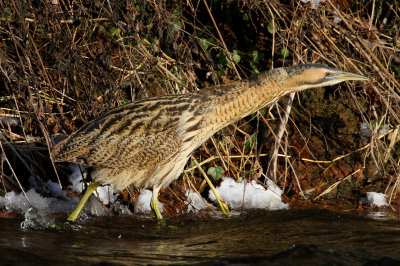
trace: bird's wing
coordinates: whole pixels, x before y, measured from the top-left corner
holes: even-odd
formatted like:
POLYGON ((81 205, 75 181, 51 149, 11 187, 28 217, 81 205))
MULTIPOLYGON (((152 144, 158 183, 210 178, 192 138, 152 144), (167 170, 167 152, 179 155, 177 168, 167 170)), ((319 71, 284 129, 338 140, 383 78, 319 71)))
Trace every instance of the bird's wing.
POLYGON ((102 166, 110 168, 125 168, 129 167, 138 169, 149 168, 179 151, 180 147, 180 140, 177 133, 177 122, 172 122, 161 129, 155 130, 150 128, 146 129, 146 126, 136 127, 128 127, 119 134, 112 134, 111 136, 101 135, 96 138, 85 155, 87 164, 91 166, 102 166))
MULTIPOLYGON (((144 153, 153 156, 152 152, 158 149, 162 149, 171 151, 173 144, 176 150, 178 138, 177 131, 180 117, 183 111, 191 107, 185 97, 177 95, 171 95, 155 98, 151 98, 142 100, 116 108, 106 113, 85 125, 77 131, 73 133, 66 139, 57 144, 53 149, 52 154, 55 161, 61 161, 82 162, 90 166, 114 163, 118 163, 118 159, 131 158, 131 157, 142 158, 144 153)), ((156 157, 162 155, 153 155, 156 157)))

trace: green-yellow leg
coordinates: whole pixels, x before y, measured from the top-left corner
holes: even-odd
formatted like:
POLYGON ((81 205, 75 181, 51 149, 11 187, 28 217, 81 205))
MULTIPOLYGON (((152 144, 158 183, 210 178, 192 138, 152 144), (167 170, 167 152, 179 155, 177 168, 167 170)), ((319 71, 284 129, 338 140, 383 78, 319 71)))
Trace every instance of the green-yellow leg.
POLYGON ((158 201, 158 195, 159 191, 161 188, 161 186, 156 186, 158 187, 153 187, 153 192, 151 201, 150 205, 156 216, 158 220, 162 220, 163 218, 160 211, 158 201))
POLYGON ((67 219, 69 221, 73 222, 78 218, 80 213, 85 205, 85 204, 93 192, 100 184, 94 181, 93 180, 87 188, 83 196, 74 210, 69 216, 67 219))
POLYGON ((210 187, 215 196, 220 207, 224 214, 228 217, 230 216, 229 209, 229 208, 226 202, 222 199, 212 183, 205 172, 195 159, 193 158, 196 165, 202 174, 204 178, 210 187))

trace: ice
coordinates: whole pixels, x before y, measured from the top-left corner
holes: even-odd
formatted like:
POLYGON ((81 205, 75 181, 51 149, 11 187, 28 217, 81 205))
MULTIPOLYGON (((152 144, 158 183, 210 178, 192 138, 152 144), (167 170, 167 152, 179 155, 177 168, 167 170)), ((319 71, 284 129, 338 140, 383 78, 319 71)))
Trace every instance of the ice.
POLYGON ((83 179, 86 179, 87 175, 87 172, 82 170, 81 169, 79 165, 75 164, 70 164, 70 166, 69 166, 72 172, 69 176, 68 178, 71 184, 69 187, 74 191, 77 192, 82 193, 82 192, 85 188, 85 183, 84 185, 83 179))
POLYGON ((304 3, 309 3, 311 1, 312 3, 312 9, 317 9, 319 4, 321 1, 321 0, 300 0, 304 3))
POLYGON ((5 206, 6 211, 10 212, 25 213, 29 208, 34 207, 40 212, 45 213, 51 212, 66 213, 72 211, 73 207, 77 202, 71 198, 68 200, 60 200, 56 198, 50 197, 43 197, 32 188, 26 192, 26 194, 33 206, 31 206, 23 193, 19 193, 11 192, 7 193, 4 197, 0 197, 0 206, 5 206))
POLYGON ((17 194, 13 191, 8 193, 3 197, 0 197, 0 206, 4 206, 6 211, 11 212, 18 211, 23 212, 29 208, 30 206, 28 202, 22 193, 17 194))
POLYGON ((92 196, 93 197, 90 197, 88 201, 85 205, 86 210, 93 216, 104 216, 108 214, 103 206, 99 201, 99 200, 92 196))
POLYGON ((186 193, 187 200, 185 202, 188 206, 188 212, 194 211, 192 212, 194 212, 202 210, 208 208, 207 204, 205 203, 203 198, 196 192, 194 192, 190 190, 189 189, 186 193))
MULTIPOLYGON (((372 132, 371 127, 369 124, 364 122, 365 123, 361 123, 360 126, 359 134, 363 137, 367 137, 368 138, 372 136, 372 132)), ((384 124, 384 125, 380 127, 377 133, 378 136, 383 135, 389 132, 390 130, 390 126, 386 124, 384 124)))
POLYGON ((335 17, 333 20, 333 22, 336 24, 338 24, 343 20, 339 17, 335 17))
POLYGON ((115 194, 114 196, 114 191, 111 186, 99 186, 94 193, 102 202, 102 203, 106 205, 110 203, 113 203, 116 199, 115 194))
MULTIPOLYGON (((50 180, 44 183, 38 183, 39 177, 31 177, 28 179, 30 188, 26 193, 27 198, 23 193, 9 192, 4 197, 0 197, 0 208, 4 209, 9 212, 24 214, 26 220, 20 225, 24 228, 35 227, 45 227, 53 222, 53 218, 51 218, 51 214, 62 213, 69 214, 75 209, 80 197, 69 197, 59 184, 50 180), (38 192, 44 193, 47 197, 43 197, 38 192), (31 203, 28 202, 27 197, 31 203)), ((91 197, 86 204, 81 214, 85 218, 89 214, 95 216, 103 216, 107 214, 102 204, 106 205, 115 201, 116 197, 111 186, 99 186, 93 193, 98 199, 91 197)), ((70 164, 72 172, 68 178, 72 184, 69 186, 74 192, 82 193, 88 183, 83 181, 88 173, 75 164, 70 164)), ((140 202, 147 201, 139 204, 138 212, 144 212, 150 210, 150 201, 152 192, 146 191, 140 198, 140 202)), ((121 204, 117 204, 111 208, 114 213, 127 215, 132 214, 127 207, 121 204)))
POLYGON ((63 191, 59 183, 54 182, 50 180, 49 180, 41 186, 36 182, 36 177, 35 179, 32 175, 31 177, 29 177, 28 181, 31 187, 32 188, 33 188, 37 191, 42 191, 46 193, 55 197, 65 197, 67 196, 65 191, 63 191))
POLYGON ((387 203, 385 196, 387 196, 383 193, 371 192, 367 192, 366 194, 366 198, 362 198, 361 201, 362 204, 379 207, 389 206, 388 201, 387 203))
MULTIPOLYGON (((0 208, 10 212, 25 214, 25 220, 22 225, 23 228, 36 225, 45 226, 53 221, 52 214, 58 214, 63 213, 68 214, 72 212, 79 201, 80 197, 71 197, 64 191, 58 183, 50 180, 43 182, 39 182, 41 177, 31 177, 28 179, 30 187, 26 194, 27 198, 23 193, 9 192, 4 197, 0 197, 0 208)), ((268 180, 268 190, 254 181, 248 183, 244 181, 236 182, 232 179, 228 178, 224 178, 222 184, 217 189, 224 200, 226 200, 232 209, 239 208, 244 204, 245 208, 256 208, 277 209, 288 208, 287 204, 282 203, 281 198, 281 190, 268 180), (245 196, 243 201, 243 192, 245 196)), ((116 202, 116 197, 111 186, 101 186, 93 193, 97 198, 91 197, 83 209, 81 217, 94 216, 101 216, 108 215, 108 211, 105 210, 103 204, 113 203, 111 206, 111 213, 123 215, 132 214, 125 205, 116 202)), ((87 175, 86 171, 82 172, 78 165, 71 165, 72 173, 69 178, 72 184, 70 188, 75 191, 81 193, 88 184, 83 181, 83 177, 87 175)), ((151 212, 150 202, 152 197, 152 191, 148 190, 142 190, 140 195, 135 204, 135 213, 147 213, 151 212)), ((197 211, 205 209, 208 207, 200 195, 192 191, 186 191, 188 211, 197 211)), ((211 191, 209 198, 215 201, 215 198, 211 191)), ((162 211, 163 204, 159 202, 160 211, 162 211)))
MULTIPOLYGON (((271 210, 284 209, 288 209, 288 204, 282 203, 281 196, 282 192, 280 188, 275 185, 271 180, 267 180, 268 189, 266 189, 254 180, 250 182, 243 180, 237 182, 233 179, 224 177, 222 182, 218 188, 217 186, 217 191, 225 202, 226 201, 228 205, 231 209, 238 209, 243 207, 247 209, 267 209, 271 210)), ((209 196, 210 200, 216 202, 215 196, 210 189, 209 196)))
MULTIPOLYGON (((86 205, 89 206, 83 210, 88 210, 91 215, 98 216, 102 216, 107 214, 102 205, 102 204, 106 205, 112 203, 116 200, 114 193, 114 191, 111 186, 100 186, 92 193, 103 203, 101 204, 96 198, 95 200, 92 196, 86 205)), ((69 188, 76 192, 83 193, 84 190, 90 183, 82 181, 87 178, 87 171, 76 164, 70 164, 70 168, 72 172, 68 178, 71 184, 69 188)))
MULTIPOLYGON (((89 184, 88 182, 84 182, 83 179, 86 179, 87 175, 86 171, 81 169, 78 164, 70 164, 70 168, 72 172, 68 178, 71 184, 69 188, 76 192, 82 193, 83 191, 89 184)), ((116 199, 115 194, 114 196, 114 191, 111 186, 99 186, 93 193, 104 204, 106 205, 115 201, 116 199)))
POLYGON ((336 17, 333 19, 333 21, 335 24, 339 24, 342 20, 339 16, 337 12, 335 10, 334 13, 336 17))
POLYGON ((366 214, 366 216, 371 218, 375 220, 387 220, 388 218, 388 212, 383 211, 379 211, 375 212, 371 211, 366 214))
POLYGON ((369 124, 365 122, 364 122, 360 124, 360 127, 359 132, 360 136, 367 138, 370 138, 372 136, 372 132, 371 128, 369 124))
POLYGON ((25 219, 20 226, 24 229, 35 227, 36 229, 41 227, 46 228, 55 221, 51 216, 52 213, 70 213, 74 208, 77 203, 77 200, 70 198, 62 200, 52 197, 43 197, 32 188, 26 192, 26 196, 29 198, 30 204, 23 193, 8 192, 4 197, 0 197, 0 208, 4 207, 6 211, 24 214, 25 219))
MULTIPOLYGON (((135 213, 148 213, 152 211, 150 204, 152 196, 152 191, 145 189, 144 189, 140 191, 140 195, 135 204, 135 213)), ((161 213, 163 210, 163 204, 159 202, 159 207, 161 213)))
POLYGON ((62 196, 66 197, 66 195, 65 191, 62 191, 62 186, 61 188, 60 184, 53 182, 50 180, 48 180, 46 184, 46 187, 51 194, 52 195, 55 197, 58 197, 62 195, 62 196))
MULTIPOLYGON (((74 210, 79 200, 79 197, 69 197, 59 184, 50 180, 44 183, 37 182, 40 178, 31 176, 28 180, 30 188, 26 193, 26 198, 23 193, 8 192, 4 197, 0 197, 0 208, 4 209, 9 212, 24 214, 25 221, 21 224, 22 228, 37 227, 45 227, 53 222, 52 214, 57 214, 62 213, 69 214, 74 210), (43 197, 39 192, 43 193, 48 197, 43 197)), ((99 200, 103 203, 108 204, 116 200, 114 192, 110 186, 100 186, 93 194, 98 197, 99 201, 93 197, 90 198, 82 212, 85 217, 88 214, 96 216, 102 216, 107 214, 99 200)), ((70 164, 72 174, 68 177, 72 184, 70 188, 75 191, 81 193, 86 185, 82 180, 82 175, 79 165, 74 164, 70 164)), ((121 210, 113 208, 114 212, 129 213, 129 210, 121 210)), ((83 176, 87 176, 85 170, 83 176)))
POLYGON ((51 224, 54 224, 54 219, 48 215, 44 215, 38 212, 38 211, 31 207, 25 212, 24 217, 25 215, 25 219, 21 224, 21 228, 25 230, 32 229, 44 228, 48 228, 51 224))
POLYGON ((378 136, 383 135, 390 131, 390 126, 386 124, 385 125, 384 124, 378 132, 378 136))

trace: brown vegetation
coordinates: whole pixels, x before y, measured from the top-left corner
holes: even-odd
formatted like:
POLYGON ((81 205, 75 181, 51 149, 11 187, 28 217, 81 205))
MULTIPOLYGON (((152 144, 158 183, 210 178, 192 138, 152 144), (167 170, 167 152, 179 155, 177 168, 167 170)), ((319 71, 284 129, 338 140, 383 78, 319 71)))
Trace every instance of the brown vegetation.
MULTIPOLYGON (((57 176, 48 154, 54 136, 70 133, 105 111, 133 100, 157 95, 190 92, 207 86, 253 76, 260 71, 276 67, 312 62, 317 62, 370 77, 369 83, 348 83, 333 88, 319 89, 299 94, 294 100, 291 113, 282 135, 278 134, 288 101, 284 99, 268 110, 263 110, 218 133, 193 155, 204 169, 219 166, 232 178, 258 178, 263 181, 262 173, 268 173, 284 190, 287 199, 348 199, 358 207, 358 199, 368 191, 385 192, 394 209, 398 209, 398 194, 400 178, 399 106, 400 42, 399 36, 400 10, 398 1, 322 1, 316 9, 300 1, 93 1, 85 2, 68 0, 28 1, 0 1, 0 135, 1 139, 0 196, 12 190, 21 190, 28 185, 27 178, 34 175, 39 180, 57 179, 63 185, 67 184, 65 168, 57 166, 57 176), (275 144, 277 134, 280 140, 275 144)), ((191 164, 184 173, 186 177, 174 183, 162 201, 166 202, 168 211, 186 208, 183 203, 185 188, 194 187, 201 192, 205 186, 195 165, 191 164)), ((126 200, 132 199, 128 194, 122 193, 126 200)))

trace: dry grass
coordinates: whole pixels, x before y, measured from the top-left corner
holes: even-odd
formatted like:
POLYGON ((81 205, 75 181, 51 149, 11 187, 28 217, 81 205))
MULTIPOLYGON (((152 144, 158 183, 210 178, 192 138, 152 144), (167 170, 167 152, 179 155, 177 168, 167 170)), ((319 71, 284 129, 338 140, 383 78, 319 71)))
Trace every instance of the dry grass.
MULTIPOLYGON (((399 38, 400 11, 397 3, 358 1, 351 6, 351 1, 326 0, 315 10, 300 1, 243 1, 239 2, 179 1, 94 1, 88 4, 70 0, 29 1, 0 1, 0 103, 2 158, 0 169, 0 195, 12 190, 23 190, 28 184, 27 179, 31 174, 43 180, 58 179, 47 153, 52 145, 51 136, 69 133, 105 111, 133 100, 156 95, 191 92, 206 86, 252 76, 259 71, 275 67, 311 62, 321 63, 368 76, 372 80, 366 84, 348 83, 336 89, 318 90, 293 97, 293 105, 287 105, 286 99, 218 133, 195 153, 195 157, 205 169, 220 165, 230 177, 259 178, 266 172, 283 187, 287 196, 319 197, 348 180, 355 184, 351 189, 363 192, 371 189, 386 193, 391 201, 397 200, 400 180, 399 106, 400 42, 399 38), (368 126, 372 136, 360 136, 360 123, 368 126), (292 112, 286 118, 283 110, 292 112), (390 131, 379 131, 387 126, 390 131)), ((190 165, 186 173, 190 181, 179 180, 174 186, 189 187, 193 186, 201 192, 205 184, 194 165, 190 165)), ((67 184, 63 168, 59 168, 60 184, 67 184)), ((179 201, 182 195, 178 193, 174 197, 179 201)), ((339 194, 332 196, 338 198, 344 195, 339 194)))

